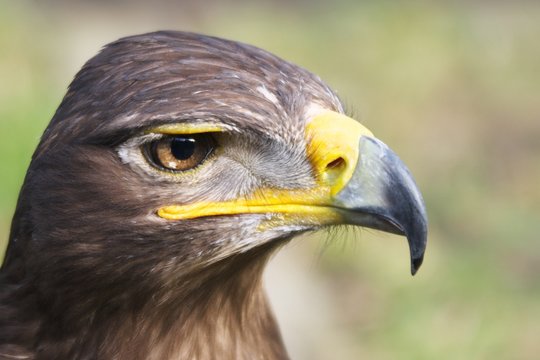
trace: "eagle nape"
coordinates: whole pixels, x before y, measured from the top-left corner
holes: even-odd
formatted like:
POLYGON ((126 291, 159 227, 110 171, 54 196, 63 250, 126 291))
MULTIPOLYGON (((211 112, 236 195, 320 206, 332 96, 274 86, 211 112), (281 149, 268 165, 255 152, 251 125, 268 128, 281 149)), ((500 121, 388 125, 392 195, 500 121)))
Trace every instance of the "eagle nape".
POLYGON ((422 197, 409 171, 393 152, 360 123, 346 116, 341 100, 319 77, 264 50, 237 42, 188 32, 162 31, 122 38, 106 46, 80 69, 43 135, 30 163, 14 214, 7 251, 0 272, 0 359, 246 359, 285 359, 289 358, 261 283, 266 262, 279 247, 299 234, 341 224, 362 226, 407 236, 413 275, 421 265, 427 240, 427 219, 422 197))

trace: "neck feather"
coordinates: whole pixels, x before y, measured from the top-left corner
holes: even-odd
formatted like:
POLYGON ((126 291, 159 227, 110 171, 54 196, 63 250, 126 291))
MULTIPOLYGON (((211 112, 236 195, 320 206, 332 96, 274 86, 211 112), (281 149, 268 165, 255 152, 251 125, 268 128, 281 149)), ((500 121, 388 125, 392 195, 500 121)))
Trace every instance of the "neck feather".
MULTIPOLYGON (((131 359, 179 359, 288 359, 283 342, 262 286, 262 273, 271 250, 254 255, 252 254, 225 261, 189 277, 189 281, 177 280, 177 287, 168 286, 149 297, 143 295, 137 306, 123 306, 103 304, 86 316, 86 325, 76 329, 70 328, 70 324, 58 324, 57 318, 35 311, 37 319, 31 320, 32 331, 27 331, 24 343, 0 344, 0 350, 5 349, 14 355, 24 355, 28 359, 70 358, 131 359), (36 337, 39 341, 36 347, 36 337)), ((11 308, 11 315, 21 314, 23 310, 13 303, 3 309, 11 308)), ((38 306, 36 300, 25 303, 24 308, 38 306)), ((72 303, 65 306, 77 306, 72 303)))

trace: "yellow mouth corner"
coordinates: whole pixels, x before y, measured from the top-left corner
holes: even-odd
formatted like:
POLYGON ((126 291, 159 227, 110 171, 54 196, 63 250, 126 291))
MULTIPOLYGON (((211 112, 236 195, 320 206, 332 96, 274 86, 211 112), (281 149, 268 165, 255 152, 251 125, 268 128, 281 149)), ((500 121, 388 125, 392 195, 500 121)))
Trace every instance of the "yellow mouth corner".
POLYGON ((305 132, 307 143, 307 154, 312 164, 318 185, 309 189, 295 190, 273 189, 259 189, 257 193, 250 197, 221 202, 202 202, 184 205, 173 205, 161 207, 156 213, 160 217, 169 220, 184 220, 212 216, 219 216, 251 213, 266 214, 278 214, 300 216, 305 220, 317 222, 321 224, 337 222, 340 216, 333 206, 333 197, 345 186, 352 176, 359 157, 359 141, 362 136, 374 137, 372 133, 358 122, 342 114, 331 111, 324 111, 313 117, 307 124, 305 132))
POLYGON ((331 200, 329 196, 329 188, 323 186, 307 190, 291 190, 265 189, 257 192, 257 195, 250 198, 241 198, 230 201, 218 202, 202 202, 184 205, 171 205, 160 208, 157 213, 160 217, 171 220, 183 220, 209 216, 226 215, 231 215, 245 213, 267 213, 300 214, 315 216, 327 214, 331 211, 331 200))

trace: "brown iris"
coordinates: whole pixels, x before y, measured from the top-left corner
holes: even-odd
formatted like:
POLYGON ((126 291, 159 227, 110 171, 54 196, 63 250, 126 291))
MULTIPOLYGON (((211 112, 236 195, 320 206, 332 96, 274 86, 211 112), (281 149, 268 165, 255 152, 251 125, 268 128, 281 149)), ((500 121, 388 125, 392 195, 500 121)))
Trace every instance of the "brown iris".
POLYGON ((146 154, 154 165, 161 169, 180 172, 194 168, 204 161, 214 148, 215 143, 212 137, 207 134, 196 134, 194 135, 181 135, 167 136, 161 139, 149 143, 146 148, 146 154))

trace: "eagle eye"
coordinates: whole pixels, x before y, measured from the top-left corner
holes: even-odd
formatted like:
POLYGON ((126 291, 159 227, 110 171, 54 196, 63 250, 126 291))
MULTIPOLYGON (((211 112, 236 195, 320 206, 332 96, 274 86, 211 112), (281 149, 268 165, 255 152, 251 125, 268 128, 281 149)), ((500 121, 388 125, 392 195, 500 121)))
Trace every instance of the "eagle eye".
POLYGON ((215 140, 208 134, 194 134, 192 135, 176 135, 166 136, 160 139, 151 142, 146 145, 144 151, 151 164, 162 170, 177 172, 185 171, 196 167, 200 164, 208 157, 215 147, 215 140))

